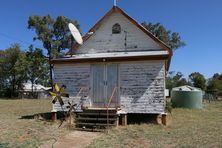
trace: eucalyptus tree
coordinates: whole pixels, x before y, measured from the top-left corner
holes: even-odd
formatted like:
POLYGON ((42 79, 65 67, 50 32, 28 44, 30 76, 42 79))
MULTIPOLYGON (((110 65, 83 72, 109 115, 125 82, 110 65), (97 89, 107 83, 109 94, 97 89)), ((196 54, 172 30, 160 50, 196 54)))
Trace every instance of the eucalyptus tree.
POLYGON ((141 25, 148 30, 155 36, 162 41, 172 49, 173 51, 177 49, 186 45, 184 41, 183 42, 180 36, 179 33, 175 32, 172 32, 172 31, 165 28, 162 24, 158 23, 154 24, 156 23, 150 23, 142 22, 141 25))
POLYGON ((43 82, 48 80, 48 65, 47 60, 44 55, 42 49, 36 48, 34 49, 32 45, 31 45, 26 53, 27 67, 27 76, 29 81, 31 82, 32 86, 32 95, 34 98, 33 90, 34 84, 38 84, 38 83, 42 84, 43 82))
POLYGON ((52 66, 49 62, 54 58, 58 57, 61 53, 61 51, 71 47, 71 44, 72 40, 70 32, 68 28, 68 23, 73 23, 78 28, 80 27, 79 23, 75 20, 72 20, 64 16, 59 16, 55 19, 50 16, 51 15, 43 16, 34 15, 29 17, 28 22, 28 29, 30 29, 34 30, 36 34, 33 39, 33 40, 37 40, 41 41, 43 46, 47 51, 48 58, 49 64, 50 74, 51 86, 53 86, 52 79, 52 66))
POLYGON ((219 95, 222 95, 222 74, 216 73, 208 80, 207 85, 207 90, 210 91, 217 91, 221 94, 219 95))
POLYGON ((17 91, 23 87, 23 81, 24 83, 27 79, 27 74, 26 76, 27 68, 27 63, 25 54, 21 49, 20 45, 19 44, 15 44, 8 48, 9 49, 4 50, 4 57, 1 61, 1 71, 3 76, 4 74, 4 87, 8 89, 9 91, 9 97, 13 97, 16 96, 17 91))
POLYGON ((4 50, 0 50, 0 94, 1 92, 0 96, 2 96, 3 92, 4 87, 5 89, 6 81, 6 77, 4 73, 4 68, 3 70, 4 66, 5 55, 5 51, 4 50))
POLYGON ((172 88, 181 86, 186 85, 191 85, 186 79, 185 77, 184 79, 184 75, 180 72, 177 72, 171 71, 167 74, 166 79, 166 88, 171 90, 172 88))
POLYGON ((205 75, 200 74, 202 73, 196 72, 194 72, 189 75, 189 79, 193 86, 198 88, 202 88, 200 89, 204 90, 206 89, 206 80, 204 76, 205 75))

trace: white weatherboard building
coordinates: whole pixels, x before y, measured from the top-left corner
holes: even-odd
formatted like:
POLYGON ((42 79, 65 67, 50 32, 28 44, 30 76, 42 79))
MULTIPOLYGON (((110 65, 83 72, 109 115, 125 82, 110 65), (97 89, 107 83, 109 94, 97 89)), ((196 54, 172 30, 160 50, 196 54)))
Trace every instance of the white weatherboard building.
MULTIPOLYGON (((54 64, 54 82, 60 85, 66 85, 66 92, 70 95, 70 99, 74 101, 78 104, 82 102, 85 108, 105 108, 107 107, 118 108, 119 112, 126 113, 159 114, 165 112, 165 78, 167 70, 169 69, 172 52, 170 48, 158 39, 117 6, 113 6, 110 11, 89 30, 90 33, 83 37, 84 43, 83 45, 76 44, 69 52, 66 57, 52 60, 52 64, 54 64), (78 96, 84 96, 84 101, 81 101, 78 96)), ((53 108, 60 111, 60 106, 56 103, 53 108)))
POLYGON ((19 91, 19 97, 22 98, 32 98, 33 96, 34 95, 36 99, 43 99, 50 98, 49 93, 48 93, 51 88, 52 87, 45 87, 39 84, 33 84, 33 88, 32 89, 32 84, 30 83, 24 83, 23 86, 22 90, 19 91))

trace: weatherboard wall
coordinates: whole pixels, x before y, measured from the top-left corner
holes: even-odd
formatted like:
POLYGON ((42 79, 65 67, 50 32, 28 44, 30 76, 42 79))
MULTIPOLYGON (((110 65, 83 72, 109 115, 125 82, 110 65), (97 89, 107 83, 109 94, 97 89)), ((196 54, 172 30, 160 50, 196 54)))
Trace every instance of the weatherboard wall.
MULTIPOLYGON (((164 61, 144 61, 142 62, 129 62, 119 63, 119 72, 120 102, 120 106, 123 111, 129 113, 159 113, 164 112, 165 100, 164 92, 165 88, 165 72, 164 61)), ((56 64, 54 67, 54 83, 57 83, 61 85, 66 85, 66 91, 70 96, 70 100, 77 104, 80 104, 80 97, 75 97, 81 87, 90 87, 91 80, 90 71, 90 64, 56 64)), ((85 96, 84 98, 85 104, 91 105, 91 103, 89 90, 85 90, 81 95, 85 96)), ((57 102, 53 107, 53 108, 59 111, 61 108, 57 102)), ((64 110, 67 110, 66 105, 67 107, 67 100, 65 100, 64 110)))
MULTIPOLYGON (((66 87, 65 91, 70 95, 69 99, 66 99, 64 98, 65 101, 64 110, 67 110, 66 106, 68 106, 67 102, 69 100, 75 104, 79 104, 80 102, 80 97, 76 97, 77 93, 79 92, 80 88, 85 87, 89 87, 90 85, 90 64, 57 64, 55 65, 54 66, 54 83, 56 83, 60 85, 65 85, 66 87)), ((86 101, 88 101, 89 95, 89 91, 90 90, 86 89, 82 91, 81 95, 84 96, 85 96, 86 101)), ((58 102, 54 105, 53 104, 53 109, 58 110, 56 111, 61 111, 61 108, 58 102)))
POLYGON ((80 54, 85 53, 83 54, 95 53, 99 53, 119 51, 131 51, 152 50, 160 50, 161 48, 157 43, 131 22, 124 16, 118 12, 114 12, 113 14, 104 20, 104 21, 98 29, 98 30, 94 31, 93 35, 82 45, 76 50, 76 54, 80 54), (122 29, 121 33, 119 34, 112 34, 112 26, 117 23, 119 23, 122 29), (126 47, 124 46, 125 42, 127 43, 126 47))
POLYGON ((165 92, 164 94, 165 86, 165 72, 164 61, 151 61, 147 62, 140 62, 134 63, 136 62, 120 64, 120 89, 121 87, 120 95, 120 102, 122 111, 124 111, 128 113, 160 113, 164 112, 165 104, 165 92))

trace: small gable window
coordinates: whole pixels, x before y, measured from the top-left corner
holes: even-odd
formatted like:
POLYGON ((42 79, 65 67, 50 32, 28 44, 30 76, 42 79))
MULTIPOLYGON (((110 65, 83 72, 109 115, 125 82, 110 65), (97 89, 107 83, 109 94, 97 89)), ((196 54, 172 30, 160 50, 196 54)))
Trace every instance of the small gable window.
POLYGON ((112 30, 112 34, 120 34, 121 32, 121 28, 120 24, 117 23, 113 25, 112 30))

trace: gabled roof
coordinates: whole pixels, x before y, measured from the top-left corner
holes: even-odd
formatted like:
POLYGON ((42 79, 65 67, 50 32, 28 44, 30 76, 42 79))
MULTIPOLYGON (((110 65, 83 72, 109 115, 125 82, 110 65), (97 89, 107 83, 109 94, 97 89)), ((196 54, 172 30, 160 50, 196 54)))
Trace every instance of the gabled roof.
MULTIPOLYGON (((126 13, 123 10, 116 6, 113 6, 97 23, 93 26, 83 38, 83 40, 84 42, 88 40, 92 35, 88 35, 88 33, 93 32, 95 32, 101 25, 105 19, 109 17, 112 13, 117 12, 121 14, 126 17, 129 21, 142 31, 152 39, 163 49, 168 51, 170 58, 172 55, 172 51, 169 46, 168 46, 163 42, 156 37, 149 31, 136 21, 132 18, 126 13)), ((80 46, 79 44, 75 44, 72 48, 72 50, 77 50, 80 46)), ((70 53, 70 52, 71 51, 67 52, 70 53)))
MULTIPOLYGON (((152 33, 142 26, 142 25, 132 18, 126 13, 123 10, 116 6, 114 6, 96 23, 88 32, 84 37, 83 35, 83 41, 85 42, 93 35, 90 35, 90 32, 96 32, 105 20, 106 19, 114 13, 116 12, 121 14, 126 18, 139 29, 143 32, 149 37, 155 41, 162 49, 167 51, 168 53, 168 57, 166 63, 166 67, 167 71, 169 70, 170 62, 171 62, 171 58, 173 54, 172 51, 169 46, 168 46, 163 42, 152 34, 152 33)), ((74 50, 77 50, 80 46, 80 45, 76 43, 72 48, 72 52, 74 50)), ((70 51, 67 54, 73 53, 70 51)))
MULTIPOLYGON (((131 58, 133 60, 165 60, 166 68, 167 72, 169 70, 172 54, 173 54, 172 51, 169 46, 168 46, 163 42, 156 37, 149 31, 136 21, 123 11, 123 10, 116 6, 113 6, 95 25, 89 30, 83 38, 84 43, 85 42, 93 35, 90 35, 90 32, 96 32, 100 27, 105 20, 114 13, 116 12, 121 14, 126 18, 134 25, 143 32, 160 46, 163 50, 167 51, 167 54, 165 55, 158 55, 140 56, 135 56, 131 58)), ((51 60, 51 63, 58 63, 77 62, 84 62, 88 61, 88 63, 90 59, 94 61, 96 60, 99 62, 100 60, 104 61, 104 59, 94 58, 77 59, 73 58, 74 59, 65 57, 60 59, 55 59, 51 60)), ((116 61, 120 60, 119 57, 111 57, 106 57, 105 61, 116 61)), ((76 43, 72 48, 67 54, 67 55, 73 52, 70 51, 77 50, 80 46, 80 45, 76 43)), ((129 60, 131 59, 128 57, 124 60, 129 60)), ((120 57, 120 58, 124 58, 122 57, 120 57)))

